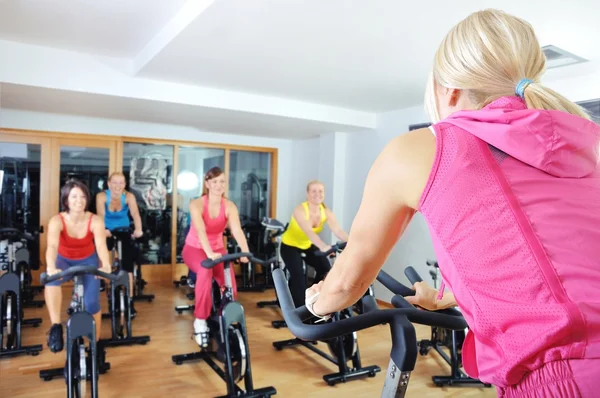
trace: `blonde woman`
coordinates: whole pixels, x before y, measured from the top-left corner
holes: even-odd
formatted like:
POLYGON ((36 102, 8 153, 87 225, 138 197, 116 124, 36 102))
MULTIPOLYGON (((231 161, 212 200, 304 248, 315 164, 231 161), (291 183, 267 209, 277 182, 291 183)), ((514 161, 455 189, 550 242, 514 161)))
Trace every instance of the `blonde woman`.
MULTIPOLYGON (((134 223, 133 237, 138 238, 143 235, 141 219, 135 196, 131 193, 125 190, 126 186, 125 175, 121 172, 113 172, 109 177, 107 183, 108 189, 96 195, 96 209, 98 216, 104 220, 106 230, 107 246, 109 251, 113 249, 113 243, 111 230, 130 226, 130 215, 134 223)), ((133 292, 133 272, 135 253, 133 243, 129 237, 125 237, 122 241, 122 260, 121 267, 129 273, 130 292, 133 292)), ((131 300, 131 306, 132 316, 135 317, 137 313, 133 305, 133 300, 131 300)))
POLYGON ((540 83, 546 60, 531 26, 526 21, 494 9, 474 13, 451 29, 437 50, 427 93, 427 104, 434 126, 401 135, 389 143, 372 166, 366 182, 362 202, 351 229, 349 243, 324 281, 306 291, 308 309, 322 317, 354 304, 372 282, 416 211, 421 212, 430 228, 443 280, 453 293, 435 290, 423 283, 416 284, 413 304, 432 310, 459 305, 471 328, 463 345, 463 363, 468 375, 497 386, 499 397, 594 397, 600 389, 600 197, 600 129, 580 107, 540 83))
POLYGON ((288 227, 282 236, 281 256, 290 274, 289 284, 293 299, 296 307, 304 305, 306 287, 306 279, 304 271, 302 254, 307 265, 313 267, 316 272, 315 282, 320 282, 331 268, 328 258, 315 256, 316 251, 328 251, 331 246, 322 241, 318 235, 326 223, 337 238, 345 242, 348 238, 347 233, 340 227, 334 214, 324 203, 325 189, 323 182, 315 180, 307 183, 306 194, 307 200, 298 205, 294 210, 288 227))

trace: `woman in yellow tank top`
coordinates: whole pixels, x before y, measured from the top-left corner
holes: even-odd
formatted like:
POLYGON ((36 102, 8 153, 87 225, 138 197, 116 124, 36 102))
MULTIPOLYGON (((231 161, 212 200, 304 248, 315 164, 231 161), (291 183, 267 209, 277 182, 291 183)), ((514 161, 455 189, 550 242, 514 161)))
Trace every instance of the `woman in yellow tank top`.
POLYGON ((331 267, 327 257, 318 257, 314 255, 314 251, 327 251, 331 246, 323 242, 318 235, 323 229, 325 222, 338 239, 345 242, 348 238, 347 234, 339 225, 332 211, 324 205, 324 185, 318 181, 310 181, 307 186, 307 200, 296 207, 286 232, 282 235, 281 256, 284 263, 290 274, 289 285, 295 305, 299 307, 305 304, 306 279, 303 270, 303 262, 301 254, 305 253, 305 263, 316 270, 315 284, 323 279, 331 267))

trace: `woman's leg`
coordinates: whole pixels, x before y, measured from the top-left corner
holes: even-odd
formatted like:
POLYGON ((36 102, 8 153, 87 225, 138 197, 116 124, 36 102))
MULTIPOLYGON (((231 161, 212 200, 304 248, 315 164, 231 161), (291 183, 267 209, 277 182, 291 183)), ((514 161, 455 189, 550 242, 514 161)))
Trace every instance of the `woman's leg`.
MULTIPOLYGON (((86 311, 93 315, 95 321, 96 331, 96 340, 100 340, 102 321, 102 316, 100 304, 100 279, 93 275, 83 275, 84 299, 84 305, 86 311)), ((99 259, 96 253, 85 259, 74 261, 74 265, 93 265, 97 267, 99 266, 99 259)))
POLYGON ((195 307, 194 314, 195 318, 194 325, 194 333, 197 344, 204 348, 208 346, 209 329, 206 321, 209 317, 212 305, 212 297, 211 290, 213 274, 213 269, 206 269, 201 266, 201 262, 207 258, 205 252, 200 249, 185 245, 182 254, 185 263, 192 271, 196 273, 195 294, 195 307))
MULTIPOLYGON (((53 282, 46 284, 44 288, 44 295, 46 304, 51 322, 51 327, 48 336, 47 343, 50 350, 54 353, 61 351, 64 345, 63 332, 61 321, 62 291, 61 285, 65 280, 58 280, 53 282)), ((69 261, 58 255, 56 261, 56 268, 63 271, 69 267, 69 261)))
POLYGON ((121 242, 121 268, 129 273, 130 293, 131 297, 133 294, 133 276, 134 256, 135 252, 132 239, 128 236, 125 236, 121 242))
MULTIPOLYGON (((225 282, 224 273, 224 264, 222 263, 213 268, 213 276, 216 281, 220 287, 224 286, 225 282)), ((237 288, 235 274, 233 267, 230 263, 231 286, 232 287, 234 300, 238 299, 237 298, 237 288)), ((227 254, 226 248, 219 251, 223 256, 227 254)))
POLYGON ((306 276, 303 267, 303 261, 301 255, 302 250, 285 244, 281 244, 281 257, 290 275, 289 281, 288 281, 293 300, 296 307, 299 307, 305 304, 306 276))
POLYGON ((136 252, 134 247, 132 238, 129 236, 125 236, 121 242, 121 268, 127 272, 128 272, 129 284, 129 303, 132 317, 136 316, 137 312, 134 307, 133 297, 134 291, 134 279, 133 275, 134 267, 134 261, 136 252))

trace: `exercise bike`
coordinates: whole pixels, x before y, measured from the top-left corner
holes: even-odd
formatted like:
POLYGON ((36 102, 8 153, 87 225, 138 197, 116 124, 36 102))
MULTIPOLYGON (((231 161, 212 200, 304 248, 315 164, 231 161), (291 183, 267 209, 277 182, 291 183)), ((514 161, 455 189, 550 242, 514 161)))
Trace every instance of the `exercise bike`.
MULTIPOLYGON (((117 280, 111 280, 107 292, 109 313, 102 316, 108 315, 111 320, 111 338, 100 340, 104 346, 117 346, 139 344, 144 345, 151 340, 149 336, 133 336, 132 327, 132 315, 131 306, 132 300, 130 292, 129 273, 122 272, 117 280)), ((122 242, 132 234, 131 228, 127 227, 121 227, 111 230, 113 242, 113 272, 121 270, 122 256, 122 242)))
POLYGON ((214 279, 211 287, 213 300, 211 314, 207 322, 210 330, 209 335, 209 345, 212 349, 180 355, 172 355, 172 360, 176 365, 180 365, 184 362, 195 360, 203 360, 224 380, 227 386, 227 394, 219 398, 248 398, 269 397, 277 393, 274 387, 255 389, 253 384, 245 318, 243 307, 240 303, 234 300, 230 267, 231 262, 245 256, 251 261, 264 266, 269 266, 275 259, 264 261, 253 257, 251 253, 240 253, 227 254, 215 260, 205 259, 201 265, 205 268, 212 268, 220 263, 224 263, 224 286, 220 287, 214 279), (213 358, 224 364, 223 369, 214 362, 213 358), (237 386, 243 379, 245 390, 237 386))
POLYGON ((334 338, 383 324, 390 324, 392 339, 392 347, 384 386, 381 394, 381 398, 401 398, 405 397, 409 382, 411 373, 414 369, 417 357, 417 347, 416 332, 412 322, 437 327, 442 327, 454 330, 462 330, 467 326, 463 316, 456 316, 443 313, 418 310, 399 295, 394 296, 393 300, 399 308, 394 309, 380 310, 373 296, 369 295, 363 296, 362 303, 363 313, 347 319, 322 323, 305 323, 310 321, 313 316, 304 306, 295 308, 287 282, 282 270, 276 269, 273 274, 277 294, 284 318, 290 331, 297 337, 304 340, 322 340, 334 338))
POLYGON ((135 245, 136 256, 135 256, 133 272, 134 276, 133 294, 132 299, 134 301, 145 301, 152 302, 155 298, 155 294, 148 294, 144 293, 144 289, 148 283, 148 282, 143 279, 142 272, 142 262, 140 259, 139 246, 134 240, 133 244, 135 245))
POLYGON ((6 252, 0 254, 0 260, 4 274, 0 276, 0 357, 22 354, 37 355, 42 349, 42 345, 22 346, 21 329, 22 325, 30 325, 37 328, 43 320, 40 318, 24 319, 22 282, 23 270, 28 264, 24 264, 19 254, 21 251, 14 245, 24 239, 33 240, 32 235, 24 234, 15 228, 1 228, 0 233, 0 241, 7 241, 6 252))
MULTIPOLYGON (((350 381, 363 377, 375 377, 377 373, 381 371, 380 367, 375 365, 363 367, 361 362, 357 335, 355 331, 350 333, 323 340, 327 345, 330 354, 328 354, 315 347, 317 341, 308 341, 298 338, 275 342, 272 345, 278 350, 299 345, 307 348, 315 353, 331 362, 338 367, 338 372, 330 374, 324 375, 323 379, 329 386, 333 386, 338 383, 350 381), (350 359, 352 362, 352 366, 347 366, 350 359)), ((331 256, 345 249, 346 243, 344 242, 333 245, 327 252, 318 252, 314 255, 321 256, 331 256)), ((347 308, 333 315, 333 322, 337 322, 353 317, 353 308, 347 308)))
MULTIPOLYGON (((440 356, 451 367, 451 372, 449 376, 444 376, 440 375, 432 376, 432 380, 435 385, 439 387, 447 385, 466 385, 478 387, 484 386, 489 388, 491 385, 470 377, 466 375, 462 369, 462 347, 465 337, 465 330, 451 330, 439 327, 431 327, 431 340, 424 339, 418 342, 419 354, 425 356, 433 348, 440 356), (444 347, 449 350, 450 355, 445 354, 444 347)), ((397 294, 410 295, 415 293, 411 291, 405 291, 401 292, 398 288, 392 289, 393 283, 388 281, 392 278, 381 270, 382 280, 382 284, 397 294)), ((405 274, 408 279, 413 285, 417 282, 422 282, 421 278, 412 266, 405 269, 405 274)), ((433 261, 427 261, 428 265, 435 268, 429 272, 434 282, 434 288, 437 288, 437 275, 438 263, 433 261)), ((456 316, 463 316, 457 309, 449 309, 445 311, 456 316)))
POLYGON ((96 325, 92 314, 85 310, 83 276, 87 274, 101 277, 116 282, 128 273, 121 271, 116 275, 104 273, 96 266, 74 266, 50 276, 43 272, 40 279, 42 285, 64 278, 74 278, 74 289, 70 305, 67 311, 69 317, 66 327, 66 355, 67 359, 65 368, 50 369, 40 371, 40 378, 49 381, 56 377, 65 377, 67 384, 67 398, 86 396, 87 380, 91 380, 91 394, 93 398, 98 398, 98 373, 102 374, 110 369, 110 364, 104 361, 104 352, 100 343, 96 344, 96 325), (84 337, 88 339, 88 346, 86 350, 84 337), (102 360, 98 363, 97 358, 99 353, 102 360))
POLYGON ((12 228, 4 228, 0 229, 0 241, 6 240, 8 246, 5 252, 0 254, 0 260, 3 270, 18 274, 20 280, 21 288, 22 308, 35 307, 40 308, 44 306, 45 302, 41 300, 34 300, 34 296, 42 290, 42 286, 32 286, 32 264, 30 255, 29 245, 32 241, 35 245, 40 232, 44 229, 40 227, 39 231, 35 231, 31 234, 26 232, 22 229, 12 228))

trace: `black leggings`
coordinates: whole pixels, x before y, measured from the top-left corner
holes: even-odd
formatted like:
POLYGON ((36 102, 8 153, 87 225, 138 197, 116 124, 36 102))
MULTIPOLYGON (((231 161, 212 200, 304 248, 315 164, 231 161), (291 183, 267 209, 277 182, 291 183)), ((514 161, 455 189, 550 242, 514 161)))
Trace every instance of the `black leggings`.
MULTIPOLYGON (((121 241, 121 253, 122 257, 121 260, 121 265, 122 269, 129 273, 133 273, 133 267, 135 258, 137 254, 136 248, 132 239, 128 236, 129 237, 123 237, 121 241)), ((113 248, 113 238, 107 238, 107 247, 110 252, 113 248)))
POLYGON ((331 267, 331 265, 327 257, 318 257, 313 254, 320 249, 313 245, 305 250, 281 243, 281 256, 286 268, 290 272, 289 286, 295 306, 299 307, 305 304, 305 292, 307 288, 307 279, 303 269, 303 259, 300 254, 304 252, 306 256, 304 259, 305 263, 315 269, 316 273, 314 283, 317 283, 325 278, 331 267))

